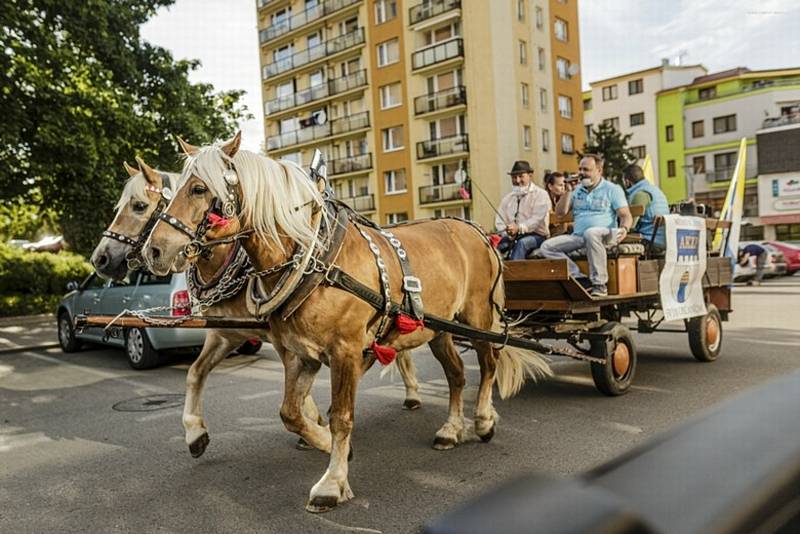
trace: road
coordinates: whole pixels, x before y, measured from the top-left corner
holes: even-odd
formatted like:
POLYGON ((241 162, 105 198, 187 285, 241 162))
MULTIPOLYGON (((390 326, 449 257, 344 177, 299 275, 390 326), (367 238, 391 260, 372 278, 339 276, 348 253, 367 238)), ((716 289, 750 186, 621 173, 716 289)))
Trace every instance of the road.
MULTIPOLYGON (((326 469, 327 457, 318 451, 299 451, 294 448, 295 436, 286 432, 278 416, 283 371, 275 354, 267 348, 255 357, 230 357, 212 374, 206 393, 205 412, 212 442, 204 456, 193 460, 185 447, 180 419, 180 397, 152 398, 158 395, 181 395, 188 361, 178 358, 158 370, 138 372, 129 369, 120 350, 98 349, 65 355, 54 349, 0 355, 0 532, 415 532, 431 518, 519 473, 533 472, 565 477, 591 468, 728 397, 800 367, 800 276, 769 281, 764 287, 735 287, 734 313, 725 327, 723 355, 713 364, 699 364, 690 355, 686 335, 662 333, 638 336, 640 363, 633 391, 621 398, 606 398, 594 391, 586 364, 556 360, 557 378, 542 384, 528 384, 516 398, 495 403, 501 418, 493 442, 484 445, 473 435, 455 450, 439 452, 430 448, 435 431, 445 421, 447 389, 442 371, 429 352, 420 349, 415 356, 422 385, 423 408, 412 413, 401 409, 403 391, 399 378, 380 377, 377 368, 370 371, 359 388, 350 481, 357 498, 326 515, 312 515, 303 510, 308 491, 326 469), (155 403, 136 405, 144 411, 119 411, 119 402, 149 396, 155 403)), ((466 353, 468 384, 465 413, 471 414, 479 370, 473 353, 466 353)), ((330 385, 324 370, 315 384, 314 397, 326 406, 330 385)))

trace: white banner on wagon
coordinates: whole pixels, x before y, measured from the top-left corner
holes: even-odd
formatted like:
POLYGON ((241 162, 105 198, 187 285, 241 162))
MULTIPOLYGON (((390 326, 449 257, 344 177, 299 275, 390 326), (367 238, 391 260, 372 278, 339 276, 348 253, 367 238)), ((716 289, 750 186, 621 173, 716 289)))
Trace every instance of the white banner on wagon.
POLYGON ((706 227, 704 218, 675 215, 664 216, 666 239, 666 251, 665 264, 660 276, 659 285, 661 304, 666 321, 671 321, 705 315, 706 311, 702 282, 706 269, 707 255, 706 248, 706 227))

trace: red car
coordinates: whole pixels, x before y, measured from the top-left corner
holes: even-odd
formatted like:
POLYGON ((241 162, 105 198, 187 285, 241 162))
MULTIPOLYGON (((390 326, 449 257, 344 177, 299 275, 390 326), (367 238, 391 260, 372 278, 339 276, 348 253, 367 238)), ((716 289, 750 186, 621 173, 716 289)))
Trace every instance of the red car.
POLYGON ((775 241, 767 241, 766 243, 783 252, 784 257, 787 267, 787 274, 791 275, 800 270, 800 247, 783 242, 775 241))

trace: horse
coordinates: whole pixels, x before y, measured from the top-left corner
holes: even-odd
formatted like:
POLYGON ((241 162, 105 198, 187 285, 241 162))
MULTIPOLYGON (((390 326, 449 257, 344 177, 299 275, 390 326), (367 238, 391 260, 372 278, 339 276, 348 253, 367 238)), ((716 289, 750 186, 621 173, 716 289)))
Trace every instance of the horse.
MULTIPOLYGON (((129 176, 116 207, 117 214, 90 258, 97 272, 106 279, 122 280, 128 274, 128 262, 137 260, 138 242, 143 243, 157 212, 164 187, 179 185, 180 175, 156 170, 137 157, 138 169, 124 163, 124 167, 129 176)), ((248 339, 259 339, 270 342, 269 329, 227 329, 209 329, 202 350, 187 372, 185 405, 182 418, 186 442, 192 456, 196 458, 204 453, 210 441, 202 410, 203 390, 209 373, 226 357, 248 339)), ((410 353, 404 352, 398 355, 397 368, 404 382, 406 395, 403 405, 405 409, 414 410, 421 407, 415 369, 410 353)), ((202 281, 215 281, 231 259, 234 245, 224 245, 215 249, 210 257, 197 262, 197 277, 202 281)), ((222 300, 205 310, 206 315, 249 318, 244 292, 240 291, 237 295, 222 300)), ((304 402, 305 414, 323 424, 319 412, 310 394, 304 402)), ((309 446, 300 438, 296 447, 305 450, 309 446)))
MULTIPOLYGON (((356 388, 361 377, 386 350, 406 351, 426 343, 443 367, 449 386, 449 408, 446 422, 437 430, 433 445, 438 450, 451 449, 464 440, 465 429, 462 394, 465 381, 463 364, 450 333, 435 331, 424 326, 402 333, 386 315, 386 311, 327 279, 334 267, 374 292, 385 291, 393 303, 403 299, 404 276, 395 242, 401 245, 420 283, 425 313, 457 321, 478 329, 502 331, 504 295, 502 261, 482 230, 467 222, 455 219, 436 219, 392 227, 394 242, 375 228, 348 220, 335 265, 323 266, 327 277, 291 315, 270 318, 272 342, 285 365, 285 389, 280 414, 286 428, 300 435, 314 446, 330 452, 328 469, 310 491, 305 510, 318 513, 330 510, 354 496, 348 480, 350 441, 353 429, 356 388), (322 427, 302 413, 302 402, 322 362, 331 368, 331 404, 329 428, 322 427)), ((241 240, 256 268, 274 273, 281 268, 292 269, 292 259, 318 248, 321 241, 314 222, 326 218, 326 196, 299 166, 240 149, 241 136, 238 132, 232 139, 191 150, 183 170, 182 184, 144 245, 143 255, 151 271, 160 275, 185 269, 196 259, 196 246, 226 237, 241 240), (226 224, 208 228, 208 219, 222 205, 226 224)), ((528 376, 534 379, 550 375, 550 367, 540 354, 473 338, 471 344, 477 354, 481 375, 474 417, 474 432, 486 443, 494 437, 497 415, 492 403, 492 388, 496 379, 502 399, 517 393, 528 376)), ((262 283, 273 290, 281 277, 274 274, 262 283)))

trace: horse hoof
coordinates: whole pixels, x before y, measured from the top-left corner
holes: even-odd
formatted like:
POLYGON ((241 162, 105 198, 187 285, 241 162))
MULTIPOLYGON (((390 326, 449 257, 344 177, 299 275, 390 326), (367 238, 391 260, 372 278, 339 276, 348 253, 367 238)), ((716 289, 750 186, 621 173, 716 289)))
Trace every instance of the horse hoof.
POLYGON ((306 511, 313 513, 324 513, 333 510, 338 505, 338 498, 334 496, 318 496, 311 499, 306 506, 306 511))
POLYGON ((456 445, 456 440, 451 438, 436 436, 433 444, 433 448, 437 450, 446 450, 453 449, 456 445))
POLYGON ((479 435, 479 436, 483 443, 489 443, 495 434, 495 426, 497 426, 493 424, 489 431, 485 434, 483 435, 479 435))
POLYGON ((410 411, 416 410, 420 408, 421 406, 421 401, 417 399, 406 399, 403 404, 403 408, 410 411))
POLYGON ((294 447, 298 450, 306 451, 308 450, 312 450, 314 447, 311 446, 303 437, 299 438, 294 447))
POLYGON ((192 457, 197 458, 201 456, 205 451, 210 441, 208 433, 204 433, 192 442, 189 446, 190 453, 192 457))

